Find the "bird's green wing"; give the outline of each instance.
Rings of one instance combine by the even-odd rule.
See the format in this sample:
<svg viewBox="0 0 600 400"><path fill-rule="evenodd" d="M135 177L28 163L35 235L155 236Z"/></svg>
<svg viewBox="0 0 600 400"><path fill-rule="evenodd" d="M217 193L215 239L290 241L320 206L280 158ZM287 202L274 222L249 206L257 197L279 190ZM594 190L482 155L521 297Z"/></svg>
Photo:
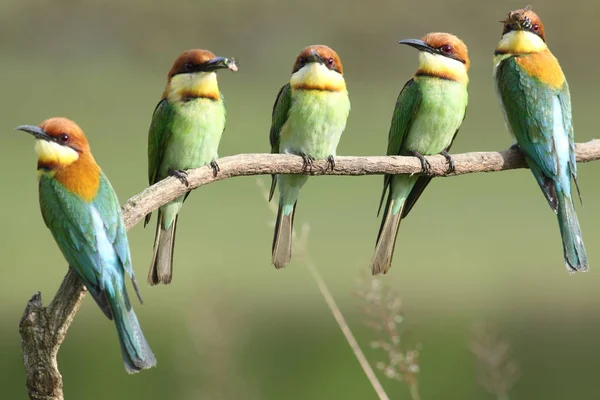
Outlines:
<svg viewBox="0 0 600 400"><path fill-rule="evenodd" d="M110 284L108 288L106 283L110 282L109 271L104 267L112 267L112 263L106 263L103 258L108 256L100 248L98 239L99 233L96 229L96 225L92 209L94 208L101 217L100 210L64 188L60 183L53 179L42 177L39 184L40 204L44 221L52 233L63 255L71 267L75 269L78 275L107 317L112 319L111 310L105 290L115 290ZM106 237L112 236L108 231ZM107 220L111 221L110 214ZM109 209L106 206L103 210Z"/></svg>
<svg viewBox="0 0 600 400"><path fill-rule="evenodd" d="M148 174L149 184L152 185L160 180L158 173L164 155L164 151L168 142L172 136L170 122L173 118L174 109L166 99L162 99L157 105L153 113L152 119L148 136ZM151 213L145 216L144 227L150 221Z"/></svg>
<svg viewBox="0 0 600 400"><path fill-rule="evenodd" d="M158 174L166 146L172 135L170 124L172 120L173 108L166 99L162 99L157 105L154 111L148 137L148 176L150 186L159 180Z"/></svg>
<svg viewBox="0 0 600 400"><path fill-rule="evenodd" d="M279 138L281 129L287 120L292 99L291 96L291 87L289 83L282 87L279 91L274 104L272 112L272 123L270 131L270 137L271 153L279 153ZM276 185L276 176L272 174L272 183L269 196L269 201L272 199Z"/></svg>
<svg viewBox="0 0 600 400"><path fill-rule="evenodd" d="M573 131L571 121L571 107L569 91L566 82L560 90L554 90L536 78L531 76L518 65L515 59L511 57L501 62L496 71L496 83L504 108L508 122L520 148L528 159L530 167L547 199L552 208L556 211L558 205L554 186L551 181L559 176L561 170L560 165L567 165L571 175L576 176ZM569 147L568 153L556 148L562 142L554 136L564 134ZM559 103L562 120L554 122L557 116L556 101Z"/></svg>
<svg viewBox="0 0 600 400"><path fill-rule="evenodd" d="M422 94L420 90L419 85L415 84L414 80L410 79L404 86L398 97L395 107L391 123L388 139L387 155L400 155L402 151L402 145L405 137L409 131L422 99ZM387 191L391 182L392 175L385 174L384 179L384 185L378 213L378 215L380 211Z"/></svg>
<svg viewBox="0 0 600 400"><path fill-rule="evenodd" d="M102 218L104 225L104 230L106 233L108 240L113 246L118 258L118 264L122 265L123 272L127 273L131 279L135 290L140 302L143 302L139 290L133 271L129 246L119 201L116 194L105 175L101 171L100 178L100 184L96 198L92 201L92 205L97 209Z"/></svg>
<svg viewBox="0 0 600 400"><path fill-rule="evenodd" d="M572 113L570 93L568 84L565 80L564 86L557 93L558 98L561 106L563 118L563 125L568 133L568 139L570 150L570 156L569 163L570 171L576 186L580 201L582 201L580 191L577 180L577 170L575 146L574 132L572 122Z"/></svg>

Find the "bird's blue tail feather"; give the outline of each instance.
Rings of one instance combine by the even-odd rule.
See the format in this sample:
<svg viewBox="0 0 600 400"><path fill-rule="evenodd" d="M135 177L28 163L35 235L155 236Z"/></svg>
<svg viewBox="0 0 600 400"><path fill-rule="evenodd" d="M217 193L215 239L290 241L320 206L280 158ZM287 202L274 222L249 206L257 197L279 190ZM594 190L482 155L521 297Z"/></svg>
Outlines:
<svg viewBox="0 0 600 400"><path fill-rule="evenodd" d="M562 190L557 188L557 197L558 203L557 216L563 243L563 248L566 266L570 272L581 271L588 271L588 264L587 255L584 246L579 223L570 194L566 194Z"/></svg>
<svg viewBox="0 0 600 400"><path fill-rule="evenodd" d="M121 348L126 371L131 374L136 373L143 369L147 369L156 365L156 359L149 345L144 336L133 308L127 305L124 297L118 293L115 297L110 299L113 316L116 326Z"/></svg>

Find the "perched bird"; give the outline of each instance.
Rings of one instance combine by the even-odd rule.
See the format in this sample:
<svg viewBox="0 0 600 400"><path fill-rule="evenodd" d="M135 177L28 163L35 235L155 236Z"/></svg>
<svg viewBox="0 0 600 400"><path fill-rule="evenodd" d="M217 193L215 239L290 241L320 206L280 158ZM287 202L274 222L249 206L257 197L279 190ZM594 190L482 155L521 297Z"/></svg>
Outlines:
<svg viewBox="0 0 600 400"><path fill-rule="evenodd" d="M296 154L303 158L305 167L310 167L314 159L327 159L332 169L335 165L336 148L346 124L350 109L350 103L343 74L343 66L335 50L323 45L313 45L303 49L296 59L290 81L280 89L273 108L270 135L271 153ZM279 205L272 247L272 261L277 269L284 267L291 259L293 223L297 201L302 187L309 178L305 175L274 175L269 197L270 201L279 182Z"/></svg>
<svg viewBox="0 0 600 400"><path fill-rule="evenodd" d="M118 199L108 180L92 156L88 142L81 128L72 121L64 118L51 118L37 126L22 125L14 129L30 133L36 140L35 149L38 157L37 172L39 180L39 198L43 218L66 260L75 271L105 315L115 321L126 371L131 374L156 365L156 360L142 332L125 287L125 274L129 275L140 302L142 301L132 267L129 246Z"/></svg>
<svg viewBox="0 0 600 400"><path fill-rule="evenodd" d="M385 175L384 186L379 208L379 212L388 191L384 214L371 264L373 274L386 273L391 266L396 238L401 221L410 211L432 178L428 176L429 164L423 156L427 155L442 154L447 160L450 171L454 171L454 163L448 152L465 117L468 100L467 86L469 81L467 73L470 63L466 45L456 36L446 33L429 33L420 40L409 39L398 42L419 49L419 67L413 78L406 83L398 97L393 114L388 140L387 155L415 156L420 159L424 175Z"/></svg>
<svg viewBox="0 0 600 400"><path fill-rule="evenodd" d="M576 183L576 162L569 87L558 62L547 46L544 28L540 19L528 6L527 8L510 12L504 24L502 37L494 53L494 79L508 128L525 157L528 164L550 206L557 215L562 238L565 263L569 272L588 270L588 261L577 216L574 208L571 190L571 178Z"/></svg>
<svg viewBox="0 0 600 400"><path fill-rule="evenodd" d="M187 186L186 169L198 168L210 164L216 176L219 170L216 160L219 143L226 124L226 114L223 98L218 87L216 71L223 68L237 71L237 65L233 59L217 57L208 50L195 49L183 52L175 61L168 74L167 84L161 99L154 111L148 137L148 165L149 181L151 185L171 175L176 177ZM160 283L169 284L172 279L174 242L178 215L189 192L159 208L153 253L148 279L151 286ZM151 213L145 217L145 225L150 221Z"/></svg>

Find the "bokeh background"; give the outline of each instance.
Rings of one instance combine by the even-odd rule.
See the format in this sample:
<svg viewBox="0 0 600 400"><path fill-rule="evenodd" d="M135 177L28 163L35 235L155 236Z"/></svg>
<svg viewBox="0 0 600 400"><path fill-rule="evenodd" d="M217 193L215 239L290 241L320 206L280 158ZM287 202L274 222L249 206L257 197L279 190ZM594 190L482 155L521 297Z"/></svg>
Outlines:
<svg viewBox="0 0 600 400"><path fill-rule="evenodd" d="M2 270L0 289L0 381L4 399L26 398L18 322L28 298L38 290L50 301L67 268L39 214L32 138L11 129L19 124L36 124L51 116L66 116L78 122L88 135L95 155L123 202L146 187L146 140L151 114L165 86L166 74L176 56L185 49L200 47L239 60L240 73L220 72L219 79L229 116L219 153L269 152L270 111L277 92L289 77L295 55L307 44L325 43L337 50L343 61L353 106L338 155L377 155L385 152L388 127L397 93L417 68L416 50L395 44L399 39L419 37L430 31L454 32L468 44L472 61L468 116L453 147L454 152L501 150L511 145L492 85L492 53L501 33L500 18L525 4L513 1L320 1L259 1L4 0L0 3L1 105L0 169L2 180L0 203ZM376 399L375 395L328 310L304 264L298 260L278 272L270 264L273 216L256 181L269 185L269 177L231 179L199 189L187 200L178 229L173 285L151 288L145 283L155 228L138 225L130 231L131 250L145 303L135 308L159 362L158 367L130 377L124 373L113 325L104 318L90 298L86 298L58 356L67 399ZM394 266L383 282L398 292L403 304L403 339L421 343L419 385L423 399L494 399L478 385L476 359L469 351L471 326L478 321L490 321L510 344L522 376L510 391L510 399L598 399L597 371L600 366L600 211L599 162L578 166L585 207L577 207L591 266L589 274L567 275L556 221L528 170L435 179L400 230ZM371 257L379 222L376 216L382 177L313 177L303 191L296 222L310 224L308 250L372 363L386 358L368 347L376 334L362 323L361 300L352 294ZM599 2L548 0L532 4L545 23L549 44L570 80L577 142L597 137L598 59L594 45L600 38L595 25ZM409 399L405 384L380 377L391 399Z"/></svg>

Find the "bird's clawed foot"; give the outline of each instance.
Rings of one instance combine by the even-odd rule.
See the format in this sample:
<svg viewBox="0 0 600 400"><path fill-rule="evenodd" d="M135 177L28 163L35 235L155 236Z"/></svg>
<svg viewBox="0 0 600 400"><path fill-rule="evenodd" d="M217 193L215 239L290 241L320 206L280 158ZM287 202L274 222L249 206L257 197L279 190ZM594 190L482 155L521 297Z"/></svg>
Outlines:
<svg viewBox="0 0 600 400"><path fill-rule="evenodd" d="M187 187L189 186L189 182L187 178L188 175L186 171L182 170L171 170L168 174L176 178L183 184Z"/></svg>
<svg viewBox="0 0 600 400"><path fill-rule="evenodd" d="M220 171L220 168L217 162L216 161L212 161L209 165L213 170L213 176L215 176L216 177Z"/></svg>
<svg viewBox="0 0 600 400"><path fill-rule="evenodd" d="M335 157L332 155L331 155L327 157L327 161L332 171L334 170L335 166Z"/></svg>
<svg viewBox="0 0 600 400"><path fill-rule="evenodd" d="M450 154L445 150L439 153L439 154L443 156L446 160L448 164L448 173L454 173L456 169L454 160Z"/></svg>
<svg viewBox="0 0 600 400"><path fill-rule="evenodd" d="M303 160L303 168L306 170L310 168L311 170L314 159L313 157L307 154L303 153L299 153L299 156L301 156Z"/></svg>
<svg viewBox="0 0 600 400"><path fill-rule="evenodd" d="M426 175L430 175L430 168L431 168L430 164L425 158L423 155L417 152L411 150L410 154L415 157L418 158L421 164L422 170L422 174Z"/></svg>

